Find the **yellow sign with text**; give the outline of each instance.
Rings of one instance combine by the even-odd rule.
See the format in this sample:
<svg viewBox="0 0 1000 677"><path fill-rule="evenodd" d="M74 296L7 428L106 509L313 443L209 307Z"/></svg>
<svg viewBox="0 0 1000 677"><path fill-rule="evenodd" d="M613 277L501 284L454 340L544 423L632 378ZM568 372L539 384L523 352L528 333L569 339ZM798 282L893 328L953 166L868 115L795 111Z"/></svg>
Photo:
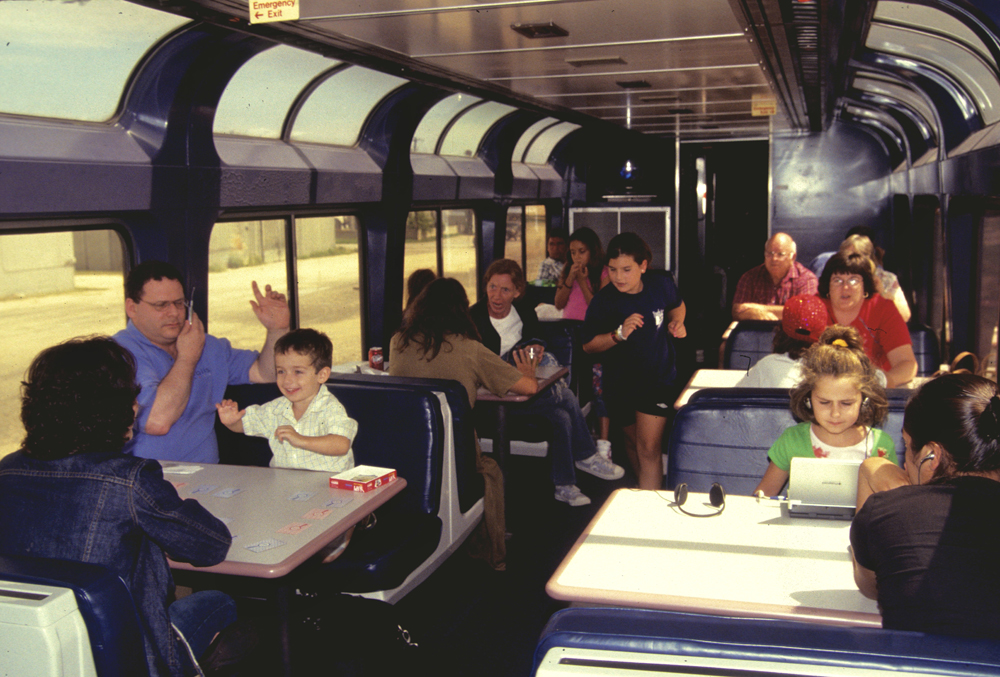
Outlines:
<svg viewBox="0 0 1000 677"><path fill-rule="evenodd" d="M777 108L776 99L772 96L768 95L752 94L752 116L772 116L776 114Z"/></svg>
<svg viewBox="0 0 1000 677"><path fill-rule="evenodd" d="M299 19L299 0L249 0L250 24L295 20Z"/></svg>

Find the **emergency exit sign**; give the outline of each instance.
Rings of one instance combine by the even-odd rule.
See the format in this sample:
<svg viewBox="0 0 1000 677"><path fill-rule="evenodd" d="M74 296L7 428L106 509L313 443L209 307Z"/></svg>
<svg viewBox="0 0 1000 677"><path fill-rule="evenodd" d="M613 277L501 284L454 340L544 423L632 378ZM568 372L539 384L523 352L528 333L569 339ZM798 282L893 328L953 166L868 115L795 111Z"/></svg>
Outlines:
<svg viewBox="0 0 1000 677"><path fill-rule="evenodd" d="M295 20L299 19L299 0L249 0L250 24Z"/></svg>
<svg viewBox="0 0 1000 677"><path fill-rule="evenodd" d="M777 110L776 99L769 95L752 94L752 116L772 116L776 114Z"/></svg>

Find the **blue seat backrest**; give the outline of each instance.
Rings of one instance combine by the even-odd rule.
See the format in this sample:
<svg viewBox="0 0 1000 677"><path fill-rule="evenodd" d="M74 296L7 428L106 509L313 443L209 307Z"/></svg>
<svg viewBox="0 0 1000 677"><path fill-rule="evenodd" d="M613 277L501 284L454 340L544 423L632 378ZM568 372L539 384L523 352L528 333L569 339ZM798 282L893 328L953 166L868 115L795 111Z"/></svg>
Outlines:
<svg viewBox="0 0 1000 677"><path fill-rule="evenodd" d="M884 670L887 676L899 674L965 677L1000 674L1000 644L990 641L955 638L876 628L854 628L757 618L734 618L661 611L606 608L572 608L557 612L544 628L535 652L533 675L550 648L569 659L568 650L585 649L598 653L576 657L582 667L589 658L594 667L592 674L600 674L600 661L614 660L615 652L629 652L627 659L639 675L642 671L635 653L678 656L678 665L688 664L684 674L775 674L773 663L789 665L788 674L812 675L851 674L851 665L873 670ZM728 659L751 662L727 670L709 669L702 671L693 665L703 659ZM669 668L661 665L659 670L650 666L649 673L665 674ZM762 662L757 671L752 668L756 661ZM581 666L577 674L587 674Z"/></svg>
<svg viewBox="0 0 1000 677"><path fill-rule="evenodd" d="M361 384L332 381L327 384L333 395L343 404L349 415L358 422L358 431L352 446L356 464L395 468L399 476L407 480L408 487L386 506L386 510L416 511L434 515L438 514L442 477L443 437L440 402L433 394L402 386L368 387ZM226 396L236 400L241 408L251 404L260 404L281 396L275 384L251 384L228 387ZM223 446L234 444L241 450L267 443L267 439L220 435L220 458L229 463L233 455L229 449L223 455Z"/></svg>
<svg viewBox="0 0 1000 677"><path fill-rule="evenodd" d="M763 357L772 353L774 332L777 322L753 320L739 321L732 330L726 342L724 354L724 368L747 370Z"/></svg>
<svg viewBox="0 0 1000 677"><path fill-rule="evenodd" d="M933 330L926 326L909 326L909 332L918 367L917 376L928 376L934 374L939 368L941 358L938 339Z"/></svg>
<svg viewBox="0 0 1000 677"><path fill-rule="evenodd" d="M148 673L140 622L130 593L119 576L105 566L74 561L16 556L0 556L0 580L12 581L72 589L89 636L95 666L98 677L146 677Z"/></svg>
<svg viewBox="0 0 1000 677"><path fill-rule="evenodd" d="M699 390L676 415L669 439L668 454L667 485L670 489L681 483L687 483L692 491L707 492L713 482L719 482L729 494L750 495L759 482L768 464L767 452L780 434L787 428L797 423L789 408L788 391L783 389L720 388ZM901 433L904 407L912 391L896 389L888 391L889 411L880 428L893 439L899 462L903 460Z"/></svg>
<svg viewBox="0 0 1000 677"><path fill-rule="evenodd" d="M727 369L747 369L763 357L772 352L773 331L778 323L763 321L740 321L732 331L726 343L723 366ZM909 331L918 367L917 376L927 376L936 372L940 364L940 351L937 337L930 327L922 326L910 326Z"/></svg>

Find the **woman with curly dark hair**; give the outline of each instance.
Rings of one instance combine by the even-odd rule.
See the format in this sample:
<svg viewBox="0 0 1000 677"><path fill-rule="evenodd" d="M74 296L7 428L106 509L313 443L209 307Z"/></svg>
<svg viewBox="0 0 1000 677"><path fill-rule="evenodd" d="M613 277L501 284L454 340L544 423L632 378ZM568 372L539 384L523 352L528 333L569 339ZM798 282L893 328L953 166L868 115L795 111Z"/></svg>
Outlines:
<svg viewBox="0 0 1000 677"><path fill-rule="evenodd" d="M918 369L909 332L906 325L892 301L883 298L877 291L874 277L875 265L869 258L839 252L827 262L819 282L819 296L825 300L830 323L854 327L861 336L866 353L875 365L886 374L887 387L895 388L912 380Z"/></svg>
<svg viewBox="0 0 1000 677"><path fill-rule="evenodd" d="M73 339L45 350L34 359L22 384L22 421L27 432L22 449L0 460L0 553L74 560L102 564L117 572L130 590L140 616L149 672L154 677L199 674L193 656L205 656L214 637L235 620L235 603L226 595L212 591L198 592L172 604L173 586L166 556L204 567L224 560L232 540L227 527L194 500L181 500L173 486L163 478L159 462L122 455L122 447L131 437L139 389L135 382L135 363L130 353L108 337Z"/></svg>

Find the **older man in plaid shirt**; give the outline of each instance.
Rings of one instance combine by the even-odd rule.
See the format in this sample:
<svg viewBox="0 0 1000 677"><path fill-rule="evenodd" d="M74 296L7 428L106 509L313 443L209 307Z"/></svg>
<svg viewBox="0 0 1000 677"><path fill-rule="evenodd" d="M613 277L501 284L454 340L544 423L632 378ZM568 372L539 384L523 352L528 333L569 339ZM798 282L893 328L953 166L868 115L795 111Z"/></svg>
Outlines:
<svg viewBox="0 0 1000 677"><path fill-rule="evenodd" d="M816 295L818 290L818 279L810 270L796 261L796 243L787 233L776 233L766 242L764 251L765 259L764 263L746 272L739 280L733 302L732 313L734 320L781 320L784 303L791 297L799 294Z"/></svg>

